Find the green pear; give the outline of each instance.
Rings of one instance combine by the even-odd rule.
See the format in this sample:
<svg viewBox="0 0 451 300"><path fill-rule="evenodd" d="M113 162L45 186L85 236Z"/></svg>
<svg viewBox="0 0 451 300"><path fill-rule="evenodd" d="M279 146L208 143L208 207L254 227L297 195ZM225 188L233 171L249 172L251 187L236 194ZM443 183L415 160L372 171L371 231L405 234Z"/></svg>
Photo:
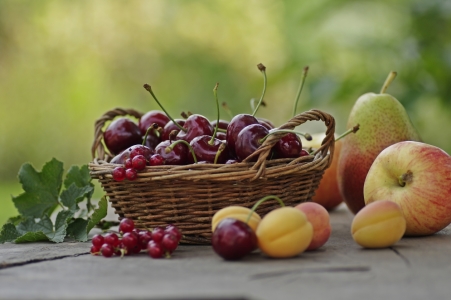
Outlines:
<svg viewBox="0 0 451 300"><path fill-rule="evenodd" d="M348 120L347 127L350 128L356 124L360 124L360 128L358 132L349 136L343 140L341 152L338 163L338 183L340 192L344 201L350 210L355 214L365 206L363 188L366 176L373 162L379 153L387 147L398 142L410 140L413 141L420 141L420 137L413 125L407 113L401 103L391 95L384 93L391 82L396 76L396 72L391 72L384 84L380 94L372 93L367 93L358 98L351 111Z"/></svg>

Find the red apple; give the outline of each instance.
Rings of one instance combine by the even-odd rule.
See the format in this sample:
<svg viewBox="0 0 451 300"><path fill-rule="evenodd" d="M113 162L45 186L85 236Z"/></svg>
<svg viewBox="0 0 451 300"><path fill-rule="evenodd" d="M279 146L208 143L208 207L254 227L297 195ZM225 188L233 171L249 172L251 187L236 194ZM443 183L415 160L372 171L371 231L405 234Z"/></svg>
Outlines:
<svg viewBox="0 0 451 300"><path fill-rule="evenodd" d="M364 200L366 204L385 199L395 202L400 206L406 219L406 235L417 236L434 234L447 226L451 223L451 157L440 148L420 142L404 141L392 145L384 149L376 158L371 166L364 183Z"/></svg>

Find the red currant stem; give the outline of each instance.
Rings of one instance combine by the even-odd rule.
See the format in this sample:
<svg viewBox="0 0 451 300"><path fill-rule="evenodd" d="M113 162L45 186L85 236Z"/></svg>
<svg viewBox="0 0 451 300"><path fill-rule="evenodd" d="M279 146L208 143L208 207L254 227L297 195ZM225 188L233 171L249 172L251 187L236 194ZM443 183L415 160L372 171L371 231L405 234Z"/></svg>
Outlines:
<svg viewBox="0 0 451 300"><path fill-rule="evenodd" d="M217 161L221 153L225 150L226 146L224 143L221 143L215 156L215 158L213 164L217 164Z"/></svg>
<svg viewBox="0 0 451 300"><path fill-rule="evenodd" d="M283 207L286 206L285 205L283 201L277 196L273 195L269 195L264 197L255 203L250 212L245 222L247 224L249 221L252 215L256 210L260 204L268 200L273 199L277 200L282 208Z"/></svg>
<svg viewBox="0 0 451 300"><path fill-rule="evenodd" d="M396 78L397 74L397 72L393 71L391 71L385 81L381 89L380 94L381 94L385 93L392 81Z"/></svg>
<svg viewBox="0 0 451 300"><path fill-rule="evenodd" d="M169 146L165 148L165 152L168 153L172 151L176 144L177 145L179 143L183 143L188 146L189 149L193 157L194 163L197 164L197 158L192 147L189 143L184 140L179 140L175 141Z"/></svg>
<svg viewBox="0 0 451 300"><path fill-rule="evenodd" d="M181 130L185 132L188 130L184 128L173 119L164 108L158 100L152 90L150 85L148 84L144 84L143 87L149 92L160 107L165 113L170 120Z"/></svg>
<svg viewBox="0 0 451 300"><path fill-rule="evenodd" d="M343 138L349 134L351 133L355 133L359 130L359 126L361 125L358 124L353 127L349 129L345 132L335 139L335 142Z"/></svg>
<svg viewBox="0 0 451 300"><path fill-rule="evenodd" d="M226 112L229 116L231 120L234 116L232 112L228 106L226 102L222 102L222 107Z"/></svg>
<svg viewBox="0 0 451 300"><path fill-rule="evenodd" d="M213 92L215 97L217 112L217 120L214 132L209 142L208 143L209 145L213 145L218 131L220 116L219 103L217 93L217 91L219 83L216 83L215 88L214 86Z"/></svg>
<svg viewBox="0 0 451 300"><path fill-rule="evenodd" d="M307 141L311 141L312 139L311 135L308 133L302 133L294 130L284 129L276 129L278 130L273 130L270 132L264 137L258 141L261 145L270 135L277 133L293 133L297 135L303 136Z"/></svg>
<svg viewBox="0 0 451 300"><path fill-rule="evenodd" d="M294 106L293 109L293 118L296 114L297 107L298 101L299 99L304 86L305 80L306 79L309 68L307 65L306 67L304 67L300 83L295 100Z"/></svg>
<svg viewBox="0 0 451 300"><path fill-rule="evenodd" d="M258 103L253 112L252 116L256 116L255 115L259 108L263 100L264 95L265 95L267 83L266 68L263 64L259 63L257 66L262 73L264 78L264 82L262 94Z"/></svg>

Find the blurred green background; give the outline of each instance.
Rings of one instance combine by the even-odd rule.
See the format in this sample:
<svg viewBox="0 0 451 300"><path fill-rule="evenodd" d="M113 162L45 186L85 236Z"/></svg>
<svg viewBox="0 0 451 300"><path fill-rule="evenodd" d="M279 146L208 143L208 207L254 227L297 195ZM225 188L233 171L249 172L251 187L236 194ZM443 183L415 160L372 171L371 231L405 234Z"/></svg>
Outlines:
<svg viewBox="0 0 451 300"><path fill-rule="evenodd" d="M66 171L72 165L87 164L91 159L90 149L93 138L95 120L108 110L115 107L134 108L143 112L159 108L141 85L148 82L171 114L178 117L180 112L189 110L215 119L215 109L212 88L219 81L219 100L227 102L234 113L250 112L249 100L261 96L262 76L255 65L262 63L267 66L268 86L265 100L268 105L257 114L279 125L291 117L293 103L303 67L308 65L310 69L298 109L299 113L315 107L333 114L337 121L337 132L345 131L348 114L356 99L363 93L379 91L389 71L398 70L398 76L388 91L404 105L424 141L451 153L451 140L448 128L451 116L451 1L437 0L360 1L342 0L292 1L268 0L234 1L226 0L210 1L142 0L126 1L0 0L0 223L16 213L10 197L21 192L16 173L24 162L30 162L38 169L53 157L64 162ZM305 131L323 130L324 126L308 124Z"/></svg>

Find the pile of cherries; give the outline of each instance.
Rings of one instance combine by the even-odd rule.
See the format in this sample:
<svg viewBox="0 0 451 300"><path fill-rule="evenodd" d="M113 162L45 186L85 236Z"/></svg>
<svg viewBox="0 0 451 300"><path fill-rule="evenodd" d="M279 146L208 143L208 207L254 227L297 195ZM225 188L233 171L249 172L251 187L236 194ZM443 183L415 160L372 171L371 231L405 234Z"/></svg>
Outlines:
<svg viewBox="0 0 451 300"><path fill-rule="evenodd" d="M180 230L174 225L169 225L165 227L155 227L152 231L146 230L142 230L135 228L134 221L128 218L123 218L119 225L119 235L113 232L109 232L103 236L99 234L93 236L92 240L92 244L90 252L94 255L100 255L105 257L130 255L139 253L143 250L147 252L150 257L157 258L169 257L176 249L182 237Z"/></svg>
<svg viewBox="0 0 451 300"><path fill-rule="evenodd" d="M271 122L265 119L254 117L263 99L264 92L266 88L266 78L265 67L259 63L258 68L264 75L265 83L262 95L252 114L238 114L229 121L221 120L219 114L219 104L217 94L218 83L213 90L215 96L217 111L217 120L211 122L204 116L197 114L181 114L186 118L180 119L174 119L169 115L156 97L149 85L145 83L144 88L150 93L162 110L153 110L148 112L141 117L138 124L127 118L123 117L117 119L110 123L104 133L104 142L109 151L116 156L110 162L124 165L113 170L113 178L117 181L137 179L137 172L144 169L148 166L167 165L181 165L197 163L206 163L229 164L240 162L245 159L261 146L267 137L276 132L282 132L286 133L273 147L270 159L283 158L295 158L309 154L303 149L299 134L308 139L312 138L307 134L303 134L290 130L277 130ZM256 157L250 161L256 161Z"/></svg>

